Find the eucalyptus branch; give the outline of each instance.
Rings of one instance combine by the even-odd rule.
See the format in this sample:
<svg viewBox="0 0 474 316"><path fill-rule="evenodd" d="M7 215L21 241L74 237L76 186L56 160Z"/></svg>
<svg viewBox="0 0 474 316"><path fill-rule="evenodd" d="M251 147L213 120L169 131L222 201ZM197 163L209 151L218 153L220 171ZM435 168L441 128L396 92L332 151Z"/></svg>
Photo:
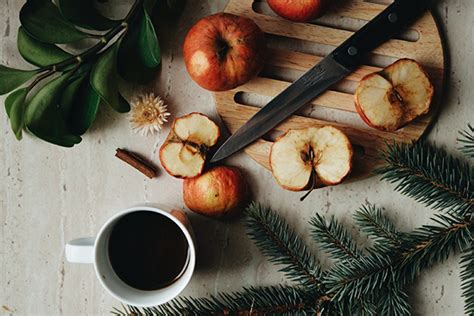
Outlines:
<svg viewBox="0 0 474 316"><path fill-rule="evenodd" d="M31 91L38 83L47 78L55 74L55 72L53 69L49 69L44 71L32 81L30 85L27 88L28 91Z"/></svg>
<svg viewBox="0 0 474 316"><path fill-rule="evenodd" d="M40 71L51 70L54 72L60 72L75 64L80 65L93 57L109 44L111 40L117 36L120 33L125 30L125 33L128 29L130 20L134 18L143 3L144 0L136 0L129 11L127 15L122 22L113 28L105 34L99 37L99 42L90 48L83 52L77 55L67 59L61 62L53 64L40 68Z"/></svg>

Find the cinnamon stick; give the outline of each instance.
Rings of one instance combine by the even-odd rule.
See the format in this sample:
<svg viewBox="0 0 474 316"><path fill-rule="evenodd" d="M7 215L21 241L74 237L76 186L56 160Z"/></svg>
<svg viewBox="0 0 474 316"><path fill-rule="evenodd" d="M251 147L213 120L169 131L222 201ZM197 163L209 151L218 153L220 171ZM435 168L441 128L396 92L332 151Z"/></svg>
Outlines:
<svg viewBox="0 0 474 316"><path fill-rule="evenodd" d="M117 148L115 156L128 164L145 175L146 176L151 179L157 176L157 168L150 163L152 162L147 161L138 155L132 152L123 149Z"/></svg>

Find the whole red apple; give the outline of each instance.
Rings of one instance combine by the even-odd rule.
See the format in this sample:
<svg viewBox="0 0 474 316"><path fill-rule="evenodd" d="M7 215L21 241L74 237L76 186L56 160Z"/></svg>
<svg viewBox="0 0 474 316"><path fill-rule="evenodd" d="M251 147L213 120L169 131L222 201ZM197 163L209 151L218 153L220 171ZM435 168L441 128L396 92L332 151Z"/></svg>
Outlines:
<svg viewBox="0 0 474 316"><path fill-rule="evenodd" d="M319 17L323 14L323 0L267 0L268 3L272 10L280 16L289 20L299 22L307 22Z"/></svg>
<svg viewBox="0 0 474 316"><path fill-rule="evenodd" d="M240 170L234 167L219 166L211 169L200 176L184 180L183 187L183 196L186 206L194 212L211 217L222 217L236 214L244 207L248 197L248 186L246 181Z"/></svg>
<svg viewBox="0 0 474 316"><path fill-rule="evenodd" d="M190 29L185 39L183 49L184 59L188 72L193 80L203 88L213 91L223 91L235 88L249 81L259 73L263 66L265 51L264 33L252 20L247 18L225 13L220 13L203 18Z"/></svg>

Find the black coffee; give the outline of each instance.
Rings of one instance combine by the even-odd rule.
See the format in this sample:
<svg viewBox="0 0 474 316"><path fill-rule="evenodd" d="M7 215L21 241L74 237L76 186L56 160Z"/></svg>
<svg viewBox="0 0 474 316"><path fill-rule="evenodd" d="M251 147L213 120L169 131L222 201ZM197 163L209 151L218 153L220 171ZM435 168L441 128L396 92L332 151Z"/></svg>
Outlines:
<svg viewBox="0 0 474 316"><path fill-rule="evenodd" d="M179 227L167 217L154 212L146 211L138 211L122 216L114 227L109 238L108 253L112 267L121 280L132 287L142 290L156 290L167 286L180 277L186 266L188 258L188 243L185 236Z"/></svg>

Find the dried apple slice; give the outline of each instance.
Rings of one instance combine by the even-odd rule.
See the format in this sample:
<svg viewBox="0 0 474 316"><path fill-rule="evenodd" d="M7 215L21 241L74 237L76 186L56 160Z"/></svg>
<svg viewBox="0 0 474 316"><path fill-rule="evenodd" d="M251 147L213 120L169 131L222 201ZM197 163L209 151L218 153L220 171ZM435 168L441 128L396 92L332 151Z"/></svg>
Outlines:
<svg viewBox="0 0 474 316"><path fill-rule="evenodd" d="M178 178L191 178L200 175L203 171L208 150L216 144L220 136L220 131L217 125L205 115L198 113L192 113L175 120L169 135L160 150L160 160L164 169L171 175Z"/></svg>
<svg viewBox="0 0 474 316"><path fill-rule="evenodd" d="M389 81L377 73L369 75L362 80L356 92L355 101L356 109L363 120L370 126L380 130L393 131L398 129L402 121L403 113L401 101L398 96L397 92Z"/></svg>
<svg viewBox="0 0 474 316"><path fill-rule="evenodd" d="M308 188L313 177L316 178L317 185L335 185L341 183L351 171L353 150L349 140L345 134L336 128L328 126L321 128L310 128L298 130L291 130L277 140L272 146L270 156L270 163L272 170L274 176L279 185L288 190L295 191L301 191Z"/></svg>
<svg viewBox="0 0 474 316"><path fill-rule="evenodd" d="M401 59L384 69L382 73L391 83L403 101L403 114L402 125L405 125L421 115L427 114L430 108L434 93L434 88L427 74L421 66L416 61L408 59Z"/></svg>
<svg viewBox="0 0 474 316"><path fill-rule="evenodd" d="M409 123L421 115L428 113L434 93L434 89L427 74L423 69L416 61L408 59L402 59L389 66L379 73L369 74L361 80L355 94L355 102L356 110L364 121L370 126L380 130L390 131L394 131Z"/></svg>

